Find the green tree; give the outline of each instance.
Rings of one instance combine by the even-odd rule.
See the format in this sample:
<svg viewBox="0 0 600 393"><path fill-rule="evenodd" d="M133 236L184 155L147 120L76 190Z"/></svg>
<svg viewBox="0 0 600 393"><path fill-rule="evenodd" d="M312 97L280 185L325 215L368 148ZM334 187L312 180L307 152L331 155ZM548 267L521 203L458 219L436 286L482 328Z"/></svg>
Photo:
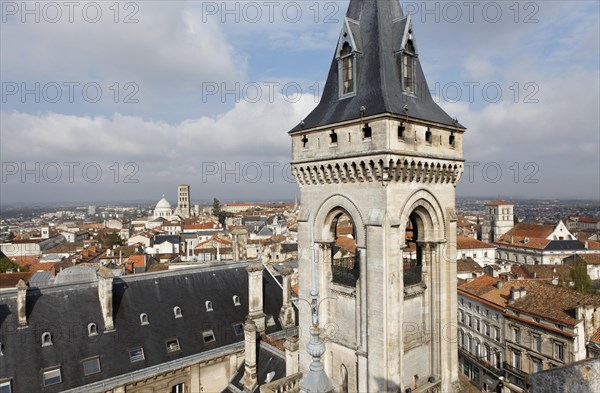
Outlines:
<svg viewBox="0 0 600 393"><path fill-rule="evenodd" d="M221 204L219 200L220 199L214 198L213 201L213 205L212 214L216 217L218 217L220 212L222 211L221 208Z"/></svg>
<svg viewBox="0 0 600 393"><path fill-rule="evenodd" d="M575 285L575 290L582 292L592 292L592 282L587 272L587 264L584 260L579 257L578 256L573 268L571 275Z"/></svg>
<svg viewBox="0 0 600 393"><path fill-rule="evenodd" d="M212 213L218 220L218 221L224 228L226 219L233 216L233 214L222 210L222 207L220 202L218 198L214 198L213 202L213 206Z"/></svg>
<svg viewBox="0 0 600 393"><path fill-rule="evenodd" d="M104 247L108 248L112 248L114 245L121 246L123 245L123 241L119 234L115 232L113 233L103 233L103 234L99 236L99 241Z"/></svg>
<svg viewBox="0 0 600 393"><path fill-rule="evenodd" d="M0 260L0 273L5 273L10 270L23 272L27 272L29 270L25 267L22 267L15 263L11 260L8 258L3 258L1 259Z"/></svg>

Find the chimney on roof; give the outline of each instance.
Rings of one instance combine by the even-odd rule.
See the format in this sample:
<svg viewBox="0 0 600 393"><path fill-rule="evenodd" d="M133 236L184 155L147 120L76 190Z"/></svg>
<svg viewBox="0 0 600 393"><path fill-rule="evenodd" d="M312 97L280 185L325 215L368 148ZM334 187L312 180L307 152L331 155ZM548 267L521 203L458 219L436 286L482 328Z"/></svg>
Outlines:
<svg viewBox="0 0 600 393"><path fill-rule="evenodd" d="M537 279L537 272L533 272L533 274L532 274L534 279Z"/></svg>
<svg viewBox="0 0 600 393"><path fill-rule="evenodd" d="M503 286L503 282L504 281L500 280L496 283L496 288L499 289L501 289Z"/></svg>
<svg viewBox="0 0 600 393"><path fill-rule="evenodd" d="M101 267L98 272L98 295L100 303L102 315L104 323L105 332L114 330L113 313L113 275L111 270L105 267Z"/></svg>
<svg viewBox="0 0 600 393"><path fill-rule="evenodd" d="M299 372L299 338L294 336L289 336L286 340L284 344L285 351L286 371L286 376L294 375Z"/></svg>
<svg viewBox="0 0 600 393"><path fill-rule="evenodd" d="M16 287L17 289L17 304L18 324L18 328L23 328L27 327L26 304L27 286L22 278L20 279Z"/></svg>
<svg viewBox="0 0 600 393"><path fill-rule="evenodd" d="M249 317L244 325L245 345L245 371L243 379L244 392L251 393L255 390L258 384L257 373L257 327L252 319Z"/></svg>
<svg viewBox="0 0 600 393"><path fill-rule="evenodd" d="M283 278L283 302L279 316L283 329L292 328L295 326L295 315L291 301L291 280L293 272L293 268L287 266L282 269L281 274Z"/></svg>
<svg viewBox="0 0 600 393"><path fill-rule="evenodd" d="M248 273L249 305L249 311L248 318L252 320L256 326L257 330L261 333L265 331L265 315L263 311L263 265L260 261L249 265L246 269Z"/></svg>
<svg viewBox="0 0 600 393"><path fill-rule="evenodd" d="M524 298L526 295L526 289L525 287L521 287L519 290L520 295L519 296L520 299Z"/></svg>

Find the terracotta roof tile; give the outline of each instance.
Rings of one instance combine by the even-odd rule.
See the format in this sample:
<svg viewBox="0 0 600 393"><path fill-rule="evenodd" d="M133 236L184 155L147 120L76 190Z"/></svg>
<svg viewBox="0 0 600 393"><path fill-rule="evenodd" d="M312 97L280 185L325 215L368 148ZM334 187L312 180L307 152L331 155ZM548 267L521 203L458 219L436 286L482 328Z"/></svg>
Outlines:
<svg viewBox="0 0 600 393"><path fill-rule="evenodd" d="M461 250L462 249L478 249L491 248L495 248L495 246L491 244L483 242L473 238L469 237L461 236L457 236L457 249Z"/></svg>
<svg viewBox="0 0 600 393"><path fill-rule="evenodd" d="M514 204L506 201L500 200L493 200L495 201L491 201L485 204L485 206L493 206L508 205L512 205Z"/></svg>

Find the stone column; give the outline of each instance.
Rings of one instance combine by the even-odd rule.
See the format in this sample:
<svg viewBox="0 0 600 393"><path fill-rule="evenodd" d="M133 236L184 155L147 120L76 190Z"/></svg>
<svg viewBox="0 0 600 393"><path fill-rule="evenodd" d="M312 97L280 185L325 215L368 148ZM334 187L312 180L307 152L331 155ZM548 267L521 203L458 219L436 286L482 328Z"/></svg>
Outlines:
<svg viewBox="0 0 600 393"><path fill-rule="evenodd" d="M257 349L256 345L257 337L257 327L252 319L248 318L244 326L245 342L245 371L243 379L244 392L251 393L255 390L258 384L257 373Z"/></svg>
<svg viewBox="0 0 600 393"><path fill-rule="evenodd" d="M257 330L260 332L265 332L265 315L263 311L263 267L262 263L259 262L250 264L247 268L249 283L248 281L249 295L249 313L248 318L252 320L256 326Z"/></svg>
<svg viewBox="0 0 600 393"><path fill-rule="evenodd" d="M287 266L282 270L281 274L283 278L283 301L279 317L283 328L286 329L291 328L295 326L295 315L291 301L291 279L293 272L293 268Z"/></svg>

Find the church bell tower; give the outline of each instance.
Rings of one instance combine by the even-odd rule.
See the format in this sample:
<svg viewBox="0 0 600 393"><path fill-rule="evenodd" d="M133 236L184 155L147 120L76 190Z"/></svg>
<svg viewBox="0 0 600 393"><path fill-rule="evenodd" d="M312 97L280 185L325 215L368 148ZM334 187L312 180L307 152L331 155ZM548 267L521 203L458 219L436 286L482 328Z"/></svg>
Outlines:
<svg viewBox="0 0 600 393"><path fill-rule="evenodd" d="M311 299L311 259L314 235L318 291L322 299L319 307L321 335L327 342L322 364L338 392L384 392L454 392L458 377L456 326L456 233L455 188L464 168L462 141L465 128L441 109L431 97L420 62L421 51L409 15L405 16L397 0L351 0L337 44L320 104L290 132L293 152L292 171L300 186L302 207L299 216L299 268L300 298ZM300 346L305 349L310 337L307 330L311 323L311 307L300 301ZM310 355L300 350L300 369L305 375L311 362Z"/></svg>

